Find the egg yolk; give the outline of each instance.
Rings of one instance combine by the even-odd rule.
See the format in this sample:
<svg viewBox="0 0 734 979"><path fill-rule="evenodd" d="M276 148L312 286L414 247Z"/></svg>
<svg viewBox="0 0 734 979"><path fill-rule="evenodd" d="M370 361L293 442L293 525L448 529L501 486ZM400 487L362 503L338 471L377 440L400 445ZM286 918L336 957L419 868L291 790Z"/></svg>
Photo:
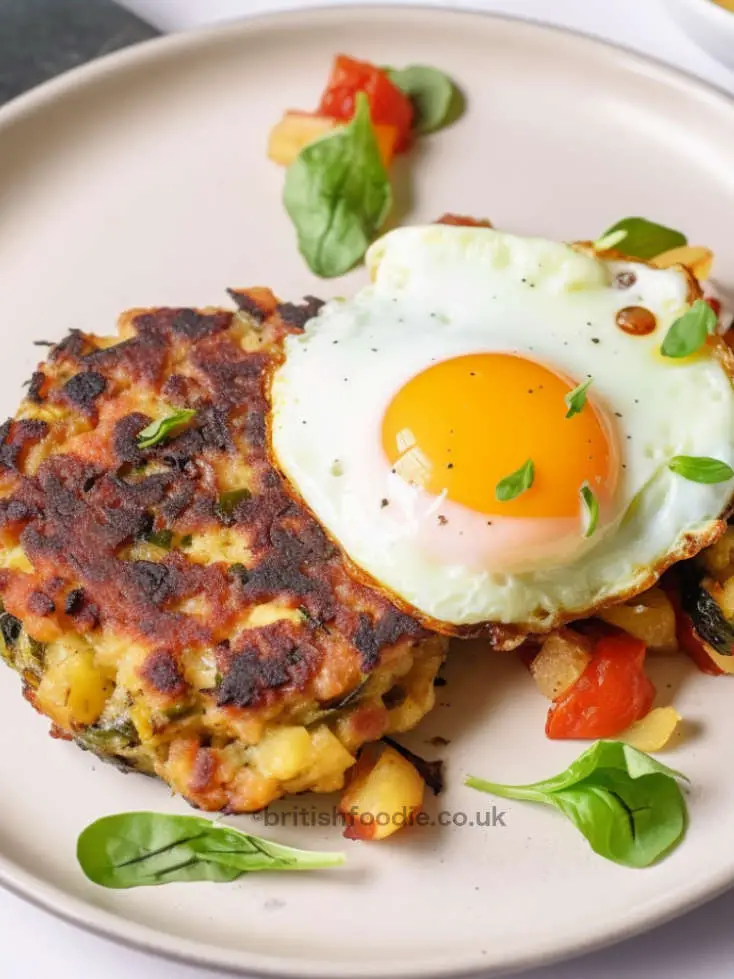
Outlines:
<svg viewBox="0 0 734 979"><path fill-rule="evenodd" d="M384 416L382 431L383 448L393 469L409 482L437 495L445 491L449 499L483 514L522 517L574 517L580 514L580 488L585 482L599 495L610 493L616 478L616 456L611 439L611 427L588 398L580 413L566 419L567 406L563 398L577 385L542 365L515 354L485 353L460 356L434 365L410 379L394 397ZM530 459L534 465L533 486L513 499L500 503L496 498L496 485Z"/></svg>

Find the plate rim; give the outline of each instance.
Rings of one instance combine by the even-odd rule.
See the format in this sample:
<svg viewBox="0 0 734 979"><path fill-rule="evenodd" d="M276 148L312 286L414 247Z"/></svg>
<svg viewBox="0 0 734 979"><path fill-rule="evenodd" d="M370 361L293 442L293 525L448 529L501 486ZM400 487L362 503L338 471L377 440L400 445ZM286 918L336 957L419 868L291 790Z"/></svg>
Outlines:
<svg viewBox="0 0 734 979"><path fill-rule="evenodd" d="M376 15L436 16L449 19L490 21L548 35L559 35L620 61L622 69L636 68L653 74L667 85L678 84L694 95L705 96L729 111L734 110L734 97L723 88L657 58L581 30L545 22L539 18L478 10L462 4L390 2L382 0L339 6L325 2L310 8L297 7L236 16L215 24L151 38L77 66L29 90L0 107L0 136L19 121L106 77L227 38L234 33L248 34L291 26L298 31L299 22L336 16L346 21ZM274 955L235 950L171 935L129 919L76 896L30 872L0 852L0 885L8 892L60 920L104 940L172 962L218 971L224 975L249 976L269 979L343 979L344 967L322 960L288 961ZM600 927L586 938L576 938L574 944L550 942L487 968L481 961L457 969L443 963L429 969L406 966L397 971L353 970L349 973L362 979L463 979L504 975L576 958L652 930L718 897L734 885L734 873L726 871L699 884L675 906L652 904L642 920L623 919L613 926Z"/></svg>

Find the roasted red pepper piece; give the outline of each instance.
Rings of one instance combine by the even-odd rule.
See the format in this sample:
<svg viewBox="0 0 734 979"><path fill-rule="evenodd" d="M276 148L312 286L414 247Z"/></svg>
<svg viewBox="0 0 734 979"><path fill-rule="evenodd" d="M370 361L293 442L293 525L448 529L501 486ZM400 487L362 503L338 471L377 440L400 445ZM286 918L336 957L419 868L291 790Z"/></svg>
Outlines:
<svg viewBox="0 0 734 979"><path fill-rule="evenodd" d="M655 695L655 688L644 672L645 643L625 634L600 637L595 646L592 661L576 683L552 704L547 717L546 734L551 739L592 739L613 737L647 714L651 708Z"/></svg>

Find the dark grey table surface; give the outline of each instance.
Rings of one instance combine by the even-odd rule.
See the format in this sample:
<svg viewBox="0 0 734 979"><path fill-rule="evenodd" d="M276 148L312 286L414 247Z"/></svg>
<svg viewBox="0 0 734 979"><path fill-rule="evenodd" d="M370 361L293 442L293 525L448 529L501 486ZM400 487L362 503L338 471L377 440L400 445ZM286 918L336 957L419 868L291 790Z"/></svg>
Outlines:
<svg viewBox="0 0 734 979"><path fill-rule="evenodd" d="M156 35L156 30L109 0L0 0L0 103L7 100L61 72L106 53Z"/></svg>

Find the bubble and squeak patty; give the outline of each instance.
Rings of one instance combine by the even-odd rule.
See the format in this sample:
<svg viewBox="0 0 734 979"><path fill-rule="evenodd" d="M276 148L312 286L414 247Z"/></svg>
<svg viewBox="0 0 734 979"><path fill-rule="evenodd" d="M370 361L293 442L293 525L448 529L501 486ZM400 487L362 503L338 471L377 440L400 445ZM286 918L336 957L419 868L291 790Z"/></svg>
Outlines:
<svg viewBox="0 0 734 979"><path fill-rule="evenodd" d="M125 766L161 777L193 804L205 810L253 811L290 792L339 790L363 743L413 726L434 704L434 678L443 660L446 644L354 575L342 553L293 494L269 457L269 380L287 335L298 333L321 304L310 298L303 305L279 304L267 289L231 292L238 309L140 309L122 315L117 338L73 332L53 348L33 376L18 414L0 428L0 627L4 659L21 673L26 698L52 721L52 732Z"/></svg>

